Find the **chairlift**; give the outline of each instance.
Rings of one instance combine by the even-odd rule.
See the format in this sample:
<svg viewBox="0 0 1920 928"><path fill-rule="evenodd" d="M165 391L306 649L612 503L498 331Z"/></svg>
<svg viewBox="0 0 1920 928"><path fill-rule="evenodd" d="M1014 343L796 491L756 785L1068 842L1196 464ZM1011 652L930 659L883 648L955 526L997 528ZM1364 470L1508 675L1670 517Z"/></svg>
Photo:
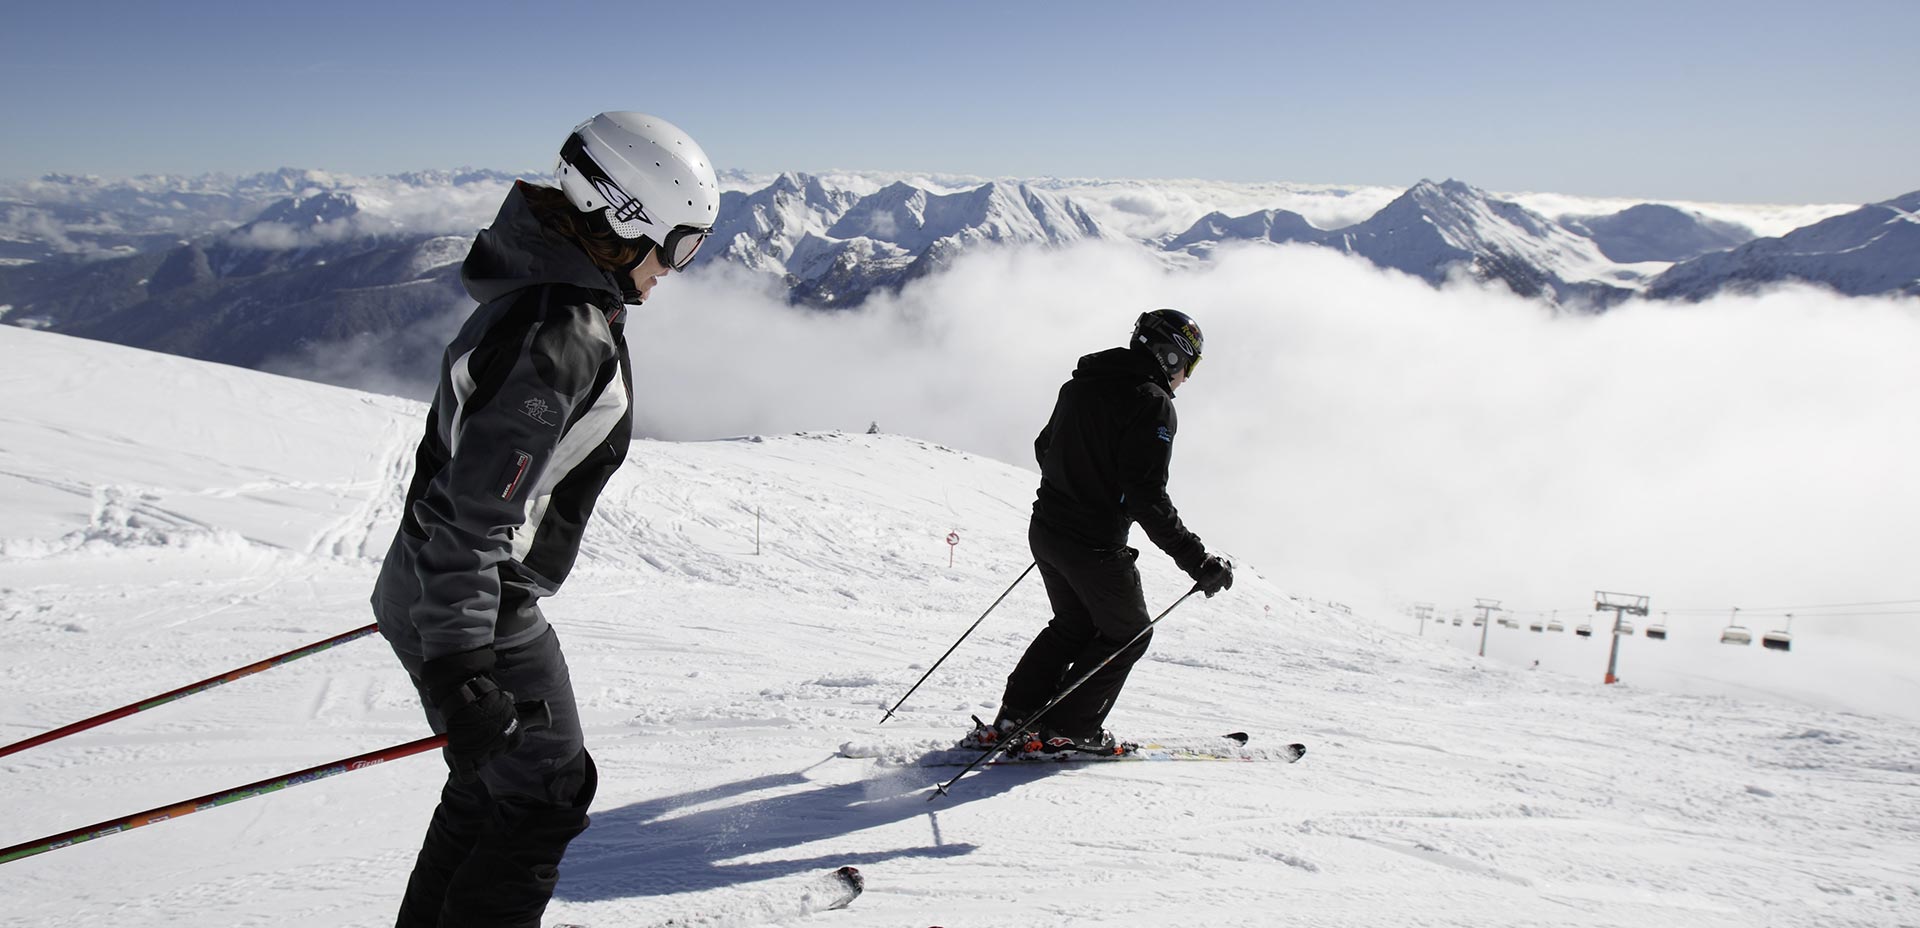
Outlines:
<svg viewBox="0 0 1920 928"><path fill-rule="evenodd" d="M1647 626L1644 631L1646 638L1657 640L1664 640L1668 637L1667 628L1663 625L1656 624Z"/></svg>
<svg viewBox="0 0 1920 928"><path fill-rule="evenodd" d="M1592 627L1588 624L1581 624L1576 627L1575 632L1577 636L1590 638L1592 635Z"/></svg>
<svg viewBox="0 0 1920 928"><path fill-rule="evenodd" d="M1750 630L1735 624L1739 607L1733 607L1728 627L1724 628L1720 638L1721 643L1733 645L1751 645L1752 637Z"/></svg>
<svg viewBox="0 0 1920 928"><path fill-rule="evenodd" d="M1455 616L1452 620L1452 625L1457 627L1462 625L1462 621L1461 617Z"/></svg>
<svg viewBox="0 0 1920 928"><path fill-rule="evenodd" d="M1500 617L1497 621L1501 627L1512 628L1517 630L1519 626L1517 620L1507 617Z"/></svg>
<svg viewBox="0 0 1920 928"><path fill-rule="evenodd" d="M1763 648L1782 651L1791 651L1791 635L1789 630L1792 616L1787 614L1788 627L1767 632L1762 637Z"/></svg>
<svg viewBox="0 0 1920 928"><path fill-rule="evenodd" d="M1538 620L1534 620L1529 625L1529 630L1533 632L1539 633L1544 631L1544 626L1542 622Z"/></svg>
<svg viewBox="0 0 1920 928"><path fill-rule="evenodd" d="M1632 623L1622 620L1619 621L1615 630L1615 634L1624 637L1632 637L1636 629Z"/></svg>
<svg viewBox="0 0 1920 928"><path fill-rule="evenodd" d="M1484 617L1476 617L1472 623L1473 627L1482 627L1484 624Z"/></svg>
<svg viewBox="0 0 1920 928"><path fill-rule="evenodd" d="M1556 620L1551 620L1547 626L1547 630L1553 632L1564 632L1565 628L1564 624Z"/></svg>

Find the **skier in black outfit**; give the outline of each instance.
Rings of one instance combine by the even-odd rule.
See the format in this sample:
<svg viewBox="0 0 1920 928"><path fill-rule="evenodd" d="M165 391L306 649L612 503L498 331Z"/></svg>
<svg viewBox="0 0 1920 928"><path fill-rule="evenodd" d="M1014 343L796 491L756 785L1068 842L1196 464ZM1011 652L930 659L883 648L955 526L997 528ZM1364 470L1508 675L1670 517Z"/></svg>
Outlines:
<svg viewBox="0 0 1920 928"><path fill-rule="evenodd" d="M684 131L646 114L610 111L578 125L561 150L557 188L516 182L491 226L480 232L462 268L462 281L479 305L446 350L402 519L371 599L378 623L423 700L431 729L447 736L448 775L396 918L399 928L538 928L568 843L585 829L598 775L587 752L566 661L537 601L556 592L570 571L595 501L630 446L631 366L621 324L626 305L642 303L661 275L686 267L713 226L719 198L715 173L704 153ZM545 703L551 724L531 727L515 700Z"/></svg>
<svg viewBox="0 0 1920 928"><path fill-rule="evenodd" d="M1131 524L1137 522L1209 598L1232 585L1232 564L1207 552L1199 537L1184 526L1165 488L1177 426L1172 396L1200 362L1203 340L1198 326L1185 313L1161 308L1139 316L1129 345L1084 356L1060 392L1050 420L1034 444L1042 475L1028 537L1054 613L1010 675L995 723L975 729L967 743L983 746L999 742L1054 697L1063 686L1120 649L1150 622L1135 562L1139 552L1126 544ZM1044 716L1039 731L1022 734L1044 750L1116 753L1123 750L1102 726L1134 663L1147 651L1150 633L1127 648Z"/></svg>

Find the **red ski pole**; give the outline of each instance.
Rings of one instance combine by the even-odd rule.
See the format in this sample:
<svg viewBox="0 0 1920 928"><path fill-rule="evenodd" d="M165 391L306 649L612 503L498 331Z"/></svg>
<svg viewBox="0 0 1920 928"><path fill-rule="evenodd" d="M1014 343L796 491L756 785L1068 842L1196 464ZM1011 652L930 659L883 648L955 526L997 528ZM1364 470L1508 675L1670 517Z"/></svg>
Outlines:
<svg viewBox="0 0 1920 928"><path fill-rule="evenodd" d="M220 806L431 750L445 747L445 735L436 735L248 784L242 786L0 849L0 864L6 863ZM527 730L543 728L551 724L550 710L544 700L518 703L516 707Z"/></svg>
<svg viewBox="0 0 1920 928"><path fill-rule="evenodd" d="M0 864L100 838L309 782L444 746L446 736L432 736L404 744L248 784L243 786L16 845L0 850Z"/></svg>
<svg viewBox="0 0 1920 928"><path fill-rule="evenodd" d="M85 719L19 742L0 747L0 757L43 744L121 718L165 704L292 661L377 632L377 623L365 626L306 646L145 700Z"/></svg>

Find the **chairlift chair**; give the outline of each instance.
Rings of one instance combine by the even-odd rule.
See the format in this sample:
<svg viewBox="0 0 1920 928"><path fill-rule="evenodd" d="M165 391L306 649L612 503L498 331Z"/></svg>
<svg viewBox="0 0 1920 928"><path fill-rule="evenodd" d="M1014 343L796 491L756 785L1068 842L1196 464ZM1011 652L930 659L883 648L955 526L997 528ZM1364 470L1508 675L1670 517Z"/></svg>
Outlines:
<svg viewBox="0 0 1920 928"><path fill-rule="evenodd" d="M1547 630L1553 632L1563 632L1565 628L1564 624L1556 620L1548 622Z"/></svg>
<svg viewBox="0 0 1920 928"><path fill-rule="evenodd" d="M1576 627L1575 634L1581 637L1592 637L1592 629L1590 625L1586 624L1581 624Z"/></svg>
<svg viewBox="0 0 1920 928"><path fill-rule="evenodd" d="M1752 636L1749 630L1736 624L1739 607L1733 607L1728 627L1724 628L1720 638L1721 643L1732 645L1750 645L1752 641Z"/></svg>
<svg viewBox="0 0 1920 928"><path fill-rule="evenodd" d="M1544 626L1542 622L1535 620L1529 624L1529 630L1538 633L1544 631Z"/></svg>
<svg viewBox="0 0 1920 928"><path fill-rule="evenodd" d="M1787 615L1788 627L1769 631L1762 636L1763 648L1782 651L1791 651L1791 635L1789 631L1792 615Z"/></svg>
<svg viewBox="0 0 1920 928"><path fill-rule="evenodd" d="M1635 633L1635 628L1633 624L1623 620L1618 623L1615 633L1624 637L1630 637Z"/></svg>
<svg viewBox="0 0 1920 928"><path fill-rule="evenodd" d="M1452 620L1452 626L1462 626L1462 619L1456 616Z"/></svg>
<svg viewBox="0 0 1920 928"><path fill-rule="evenodd" d="M1666 626L1659 624L1646 626L1645 632L1645 636L1650 639L1659 640L1664 640L1668 637Z"/></svg>

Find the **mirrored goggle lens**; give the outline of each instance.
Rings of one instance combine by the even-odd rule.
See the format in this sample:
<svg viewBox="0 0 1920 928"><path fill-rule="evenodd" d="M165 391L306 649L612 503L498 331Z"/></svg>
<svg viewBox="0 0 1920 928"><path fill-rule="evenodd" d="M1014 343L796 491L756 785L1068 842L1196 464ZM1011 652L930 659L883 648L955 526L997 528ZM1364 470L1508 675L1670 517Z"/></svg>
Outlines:
<svg viewBox="0 0 1920 928"><path fill-rule="evenodd" d="M702 230L681 228L669 234L666 251L671 267L676 271L685 269L693 260L701 246L710 234L710 230Z"/></svg>
<svg viewBox="0 0 1920 928"><path fill-rule="evenodd" d="M1186 364L1185 371L1187 377L1191 378L1201 360L1201 356L1195 356Z"/></svg>

